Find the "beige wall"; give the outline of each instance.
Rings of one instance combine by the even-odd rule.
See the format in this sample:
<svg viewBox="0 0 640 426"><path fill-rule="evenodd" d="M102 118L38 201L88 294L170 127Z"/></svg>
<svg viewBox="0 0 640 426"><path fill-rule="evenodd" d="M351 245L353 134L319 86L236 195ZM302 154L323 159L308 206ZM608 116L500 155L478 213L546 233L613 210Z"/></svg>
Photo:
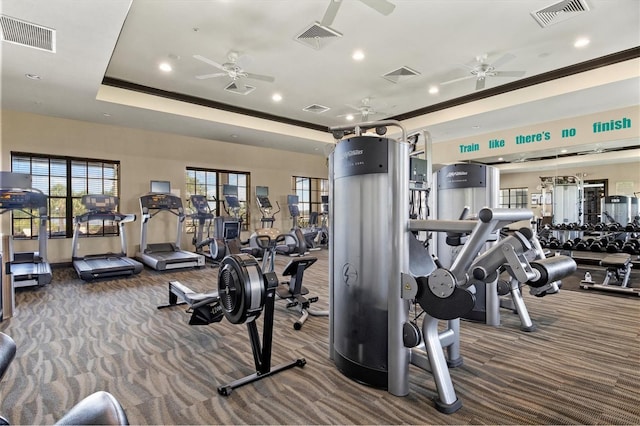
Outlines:
<svg viewBox="0 0 640 426"><path fill-rule="evenodd" d="M127 227L128 255L135 255L140 236L140 210L138 197L148 191L150 180L170 180L173 190L179 190L184 197L185 185L185 170L187 166L251 172L252 195L256 185L268 186L272 202L278 201L285 208L277 217L276 228L289 229L291 224L286 207L286 195L291 193L291 177L295 175L324 178L328 175L327 160L322 156L308 155L181 136L10 111L3 110L2 117L0 160L2 170L11 170L11 151L17 151L42 154L72 156L121 161L121 211L125 213L136 213L139 219ZM150 222L148 242L174 241L175 237L175 217L165 213ZM80 253L98 253L118 250L119 239L113 237L82 239ZM71 239L55 239L49 241L49 260L53 263L71 261ZM250 230L259 226L260 213L252 202ZM34 250L35 241L16 241L15 250ZM10 231L9 215L3 215L0 225L0 232L7 235ZM189 235L182 238L182 247L188 250L192 248Z"/></svg>
<svg viewBox="0 0 640 426"><path fill-rule="evenodd" d="M284 208L277 218L276 227L285 230L290 228L291 222L286 209L286 195L291 192L291 175L327 178L327 160L322 156L308 155L181 136L10 111L1 111L0 165L2 170L10 170L11 151L93 158L121 161L121 212L139 214L138 197L149 190L149 180L171 180L172 188L184 195L186 166L251 172L252 195L256 185L269 186L271 202L278 201ZM616 183L632 181L635 192L640 191L640 160L618 165L581 167L577 166L558 167L554 170L522 173L501 173L501 188L527 187L530 194L539 192L540 176L587 174L586 179L609 179L609 194L615 194ZM150 222L148 242L174 241L175 237L175 221L173 215L158 215ZM81 240L81 253L98 253L118 250L118 238L106 237ZM49 257L51 262L68 262L71 258L71 239L55 239L49 241ZM135 255L140 236L140 219L127 227L129 256ZM258 228L260 213L252 202L250 229ZM16 250L33 250L36 242L28 241L16 241ZM0 233L10 233L9 215L3 215L0 225ZM442 161L446 147L446 143L434 150L434 162ZM189 235L182 238L182 247L188 250L192 248ZM531 206L536 214L540 214L539 208Z"/></svg>

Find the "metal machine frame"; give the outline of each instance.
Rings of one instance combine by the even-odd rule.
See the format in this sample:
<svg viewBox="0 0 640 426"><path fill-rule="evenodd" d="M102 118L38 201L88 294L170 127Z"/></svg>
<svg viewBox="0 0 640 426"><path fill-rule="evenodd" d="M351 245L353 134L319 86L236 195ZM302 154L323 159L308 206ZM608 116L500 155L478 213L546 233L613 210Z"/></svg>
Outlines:
<svg viewBox="0 0 640 426"><path fill-rule="evenodd" d="M482 209L477 220L409 220L409 146L404 128L397 121L381 121L329 129L339 141L330 157L330 208L331 230L329 266L330 292L330 324L329 355L342 373L358 381L387 389L392 395L405 396L409 391L409 365L413 364L432 373L437 389L436 408L445 413L453 413L463 405L455 393L448 368L463 363L459 351L459 318L473 308L474 296L468 289L472 284L472 272L481 267L494 273L503 268L521 282L540 288L576 270L576 264L571 258L564 256L531 262L506 240L495 245L495 251L482 258L476 256L492 234L507 224L533 218L533 212L523 209ZM469 233L469 237L450 269L439 267L412 233L421 231ZM424 311L421 331L410 325L409 310L411 301L417 302ZM403 131L399 141L381 137L386 131L386 126L397 126ZM377 135L363 135L362 130L375 128ZM439 320L448 320L446 330L439 330ZM515 261L518 267L504 267ZM344 140L345 135L352 133L356 135Z"/></svg>

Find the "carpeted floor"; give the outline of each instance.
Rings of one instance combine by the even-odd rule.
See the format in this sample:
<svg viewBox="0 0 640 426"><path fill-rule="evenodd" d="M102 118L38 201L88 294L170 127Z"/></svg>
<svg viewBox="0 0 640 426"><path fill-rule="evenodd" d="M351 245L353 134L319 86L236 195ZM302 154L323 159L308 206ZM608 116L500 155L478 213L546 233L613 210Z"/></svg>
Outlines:
<svg viewBox="0 0 640 426"><path fill-rule="evenodd" d="M210 268L162 273L146 270L136 277L86 283L78 279L71 268L55 269L53 283L45 288L20 290L17 294L15 317L0 323L0 330L15 338L19 352L0 384L0 411L12 424L51 424L80 399L97 390L108 390L122 403L132 424L640 424L640 301L591 291L565 291L539 299L523 292L530 316L539 329L531 334L520 331L518 316L504 310L500 328L464 321L461 327L461 344L464 366L450 370L455 389L464 406L457 413L446 415L434 409L435 386L431 374L411 366L410 392L405 398L356 383L339 373L328 356L328 317L311 317L299 332L292 329L297 313L288 311L281 300L276 306L273 357L273 365L303 357L308 361L304 368L294 368L241 388L226 397L218 395L215 387L254 372L252 352L246 328L226 321L207 326L188 326L189 315L181 307L159 310L155 307L168 301L168 281L176 279L200 292L217 287L217 269ZM317 309L328 309L327 251L313 253L319 260L305 274L305 284L319 299ZM281 272L288 259L279 257L276 270Z"/></svg>

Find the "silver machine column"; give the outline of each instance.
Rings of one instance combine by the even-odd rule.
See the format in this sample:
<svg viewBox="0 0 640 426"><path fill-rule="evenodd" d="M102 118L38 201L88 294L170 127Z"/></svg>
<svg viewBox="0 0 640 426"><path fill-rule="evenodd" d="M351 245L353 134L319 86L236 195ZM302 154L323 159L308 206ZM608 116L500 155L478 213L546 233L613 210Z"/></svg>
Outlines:
<svg viewBox="0 0 640 426"><path fill-rule="evenodd" d="M493 208L498 207L500 183L499 170L495 167L479 164L460 163L445 166L433 174L436 185L435 208L437 220L448 220L465 219L476 215L481 209L486 207ZM485 284L479 282L476 291L476 308L465 317L469 319L484 322L489 325L500 326L500 316L499 312L500 302L497 290L497 281ZM442 265L449 268L453 263L464 242L464 236L447 233L438 233L437 238L437 255Z"/></svg>
<svg viewBox="0 0 640 426"><path fill-rule="evenodd" d="M407 300L401 298L401 274L409 271L409 247L407 225L409 214L409 144L374 135L360 135L358 130L356 136L341 140L330 157L330 215L331 219L330 260L330 355L341 372L352 379L377 387L385 388L394 395L403 396L408 394L409 359L410 350L403 345L402 324L407 321L409 305Z"/></svg>

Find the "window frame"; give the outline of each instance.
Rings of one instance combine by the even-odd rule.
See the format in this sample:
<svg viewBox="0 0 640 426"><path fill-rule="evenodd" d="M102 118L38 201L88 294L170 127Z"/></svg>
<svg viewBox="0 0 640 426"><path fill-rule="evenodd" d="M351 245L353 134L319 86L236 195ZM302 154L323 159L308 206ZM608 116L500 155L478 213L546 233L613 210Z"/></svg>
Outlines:
<svg viewBox="0 0 640 426"><path fill-rule="evenodd" d="M498 204L500 208L529 208L529 200L528 187L518 187L516 188L501 188L499 195L499 202Z"/></svg>
<svg viewBox="0 0 640 426"><path fill-rule="evenodd" d="M228 185L235 186L238 190L238 200L241 206L239 214L242 226L241 229L245 231L249 229L249 225L251 218L249 206L251 182L251 172L232 170L213 169L200 167L188 166L185 169L185 192L188 205L190 205L190 196L194 194L206 195L208 201L216 207L213 211L214 217L218 217L222 213L227 214L224 208L223 186ZM187 233L191 233L195 232L195 221L188 217L185 227ZM192 182L189 180L196 179L199 172L205 177L205 183L200 183L196 180ZM209 184L207 179L215 174L215 184ZM215 188L215 199L211 198L212 193L211 188ZM193 177L189 176L189 172L193 172Z"/></svg>
<svg viewBox="0 0 640 426"><path fill-rule="evenodd" d="M319 219L322 214L322 205L321 196L329 196L329 180L324 178L320 178L300 176L292 176L292 190L294 194L298 196L299 202L300 217L298 219L299 226L304 227L309 225L310 218L312 213L317 213ZM298 184L304 184L303 188Z"/></svg>
<svg viewBox="0 0 640 426"><path fill-rule="evenodd" d="M48 239L72 238L74 231L74 218L76 214L80 214L85 211L81 203L82 196L90 193L112 195L119 197L120 191L120 178L121 168L120 161L112 160L11 151L11 172L25 173L30 174L34 180L33 187L40 190L48 196L47 217L47 234ZM26 218L27 214L16 215L17 210L13 210L11 221L11 235L19 239L38 239L37 231L40 223L36 212L30 212L37 215ZM85 236L119 236L118 226L105 220L99 225L94 225L99 221L92 221L92 224L85 224ZM29 236L16 234L16 223L26 223L30 224L31 231ZM85 176L80 176L74 173L74 163L76 171L82 165L86 172ZM112 170L110 177L106 178L110 185L105 185L105 169ZM100 192L96 191L89 192L99 180ZM19 166L21 159L23 163L28 162L28 171ZM76 189L82 181L84 185L82 190L74 191L74 184ZM99 177L94 175L98 167L101 171ZM61 224L58 230L54 232L55 224ZM111 191L105 191L105 187L110 187ZM34 162L39 165L34 170ZM46 181L46 190L42 187ZM58 167L51 167L54 163ZM59 185L63 187L55 189ZM24 226L18 226L19 230ZM89 233L89 229L95 230Z"/></svg>

